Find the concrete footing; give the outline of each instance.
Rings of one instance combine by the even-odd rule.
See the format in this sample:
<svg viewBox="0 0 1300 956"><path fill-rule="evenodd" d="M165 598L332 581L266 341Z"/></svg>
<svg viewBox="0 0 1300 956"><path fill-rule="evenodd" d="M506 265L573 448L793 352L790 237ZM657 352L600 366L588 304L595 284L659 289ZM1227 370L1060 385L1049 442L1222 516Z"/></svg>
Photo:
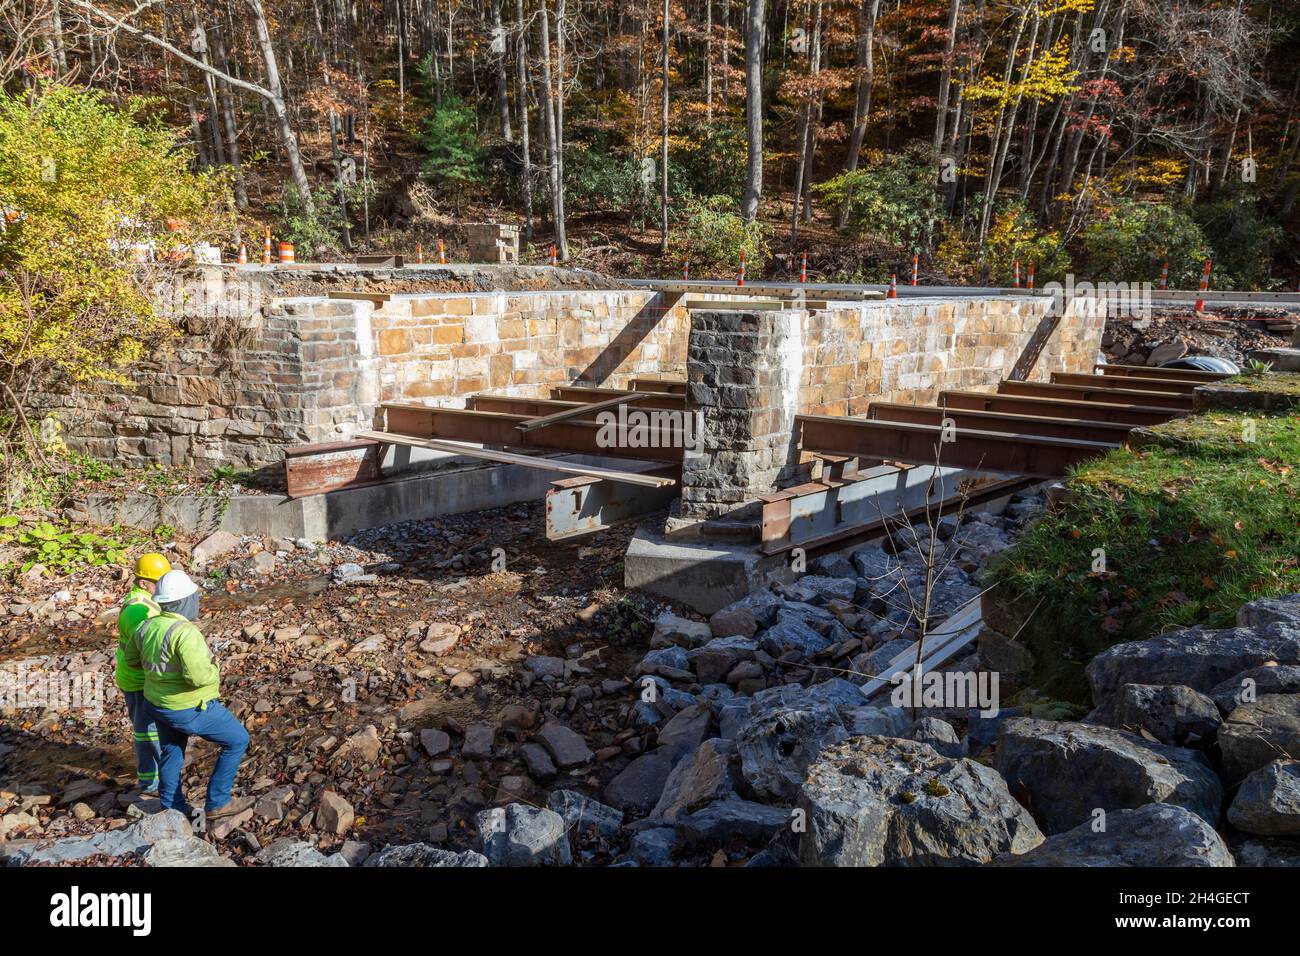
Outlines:
<svg viewBox="0 0 1300 956"><path fill-rule="evenodd" d="M257 534L321 541L337 539L368 528L448 514L458 514L541 500L560 475L532 468L505 465L459 464L389 482L296 499L274 494L245 494L228 497L208 496L91 495L80 501L71 509L86 523L151 530L165 524L184 534L201 535L220 529L239 534ZM567 455L554 457L567 462L618 468L627 462L597 457Z"/></svg>
<svg viewBox="0 0 1300 956"><path fill-rule="evenodd" d="M709 614L743 597L766 582L793 577L788 571L789 562L787 556L762 556L757 544L696 541L672 541L644 525L637 528L624 559L624 584L683 603L702 613Z"/></svg>

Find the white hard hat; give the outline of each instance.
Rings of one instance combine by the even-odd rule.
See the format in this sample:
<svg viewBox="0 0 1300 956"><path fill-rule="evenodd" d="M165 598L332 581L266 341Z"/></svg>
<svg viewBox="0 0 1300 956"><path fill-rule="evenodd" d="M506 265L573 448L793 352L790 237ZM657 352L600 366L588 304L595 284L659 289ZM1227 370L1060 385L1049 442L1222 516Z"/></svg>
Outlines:
<svg viewBox="0 0 1300 956"><path fill-rule="evenodd" d="M180 601L198 592L199 588L183 570L172 570L163 575L160 579L153 597L156 603L165 604Z"/></svg>

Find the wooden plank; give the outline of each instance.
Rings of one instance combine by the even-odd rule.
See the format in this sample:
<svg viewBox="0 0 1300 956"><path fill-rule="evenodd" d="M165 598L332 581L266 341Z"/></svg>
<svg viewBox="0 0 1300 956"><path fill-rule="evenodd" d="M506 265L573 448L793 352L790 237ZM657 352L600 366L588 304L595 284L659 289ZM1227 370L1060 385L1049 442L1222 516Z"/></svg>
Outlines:
<svg viewBox="0 0 1300 956"><path fill-rule="evenodd" d="M637 392L682 395L687 394L687 379L675 379L644 377L634 377L629 380L629 388Z"/></svg>
<svg viewBox="0 0 1300 956"><path fill-rule="evenodd" d="M1158 368L1160 367L1096 364L1093 368L1103 376L1148 378L1153 376L1181 381L1194 381L1200 383L1216 381L1231 377L1228 373L1221 373L1190 369Z"/></svg>
<svg viewBox="0 0 1300 956"><path fill-rule="evenodd" d="M1179 416L1179 411L1147 406L1077 401L954 390L940 392L939 403L941 407L1055 418L1066 418L1104 422L1120 422L1136 426L1158 424Z"/></svg>
<svg viewBox="0 0 1300 956"><path fill-rule="evenodd" d="M560 411L525 421L516 426L521 432L527 432L586 415L591 415L609 408L640 401L642 396L635 394L631 394L623 396L616 396L594 403Z"/></svg>
<svg viewBox="0 0 1300 956"><path fill-rule="evenodd" d="M573 385L569 386L550 386L552 400L578 401L586 405L605 396L629 395L634 390L582 385ZM666 392L656 392L645 390L637 390L638 395L652 396L654 401L662 403L649 405L649 407L668 408L684 408L685 395ZM642 402L649 401L643 397Z"/></svg>
<svg viewBox="0 0 1300 956"><path fill-rule="evenodd" d="M467 457L565 474L596 477L612 481L657 488L667 487L677 483L671 479L609 469L587 465L581 465L524 455L492 450L445 440L429 439L393 433L362 430L356 433L357 437L411 447L426 448Z"/></svg>
<svg viewBox="0 0 1300 956"><path fill-rule="evenodd" d="M1186 394L1192 394L1197 387L1204 383L1194 381L1170 379L1156 376L1154 370L1151 377L1124 376L1106 376L1084 373L1052 372L1049 380L1054 384L1079 385L1104 389L1118 392L1148 390Z"/></svg>
<svg viewBox="0 0 1300 956"><path fill-rule="evenodd" d="M339 300L367 301L377 305L382 305L391 300L391 295L384 293L372 293L357 291L346 291L332 290L327 293L327 298Z"/></svg>
<svg viewBox="0 0 1300 956"><path fill-rule="evenodd" d="M1056 398L1067 400L1152 406L1170 409L1190 411L1192 407L1192 396L1171 392L1130 390L1120 394L1110 389L1081 386L1004 380L997 385L998 394L1033 397Z"/></svg>

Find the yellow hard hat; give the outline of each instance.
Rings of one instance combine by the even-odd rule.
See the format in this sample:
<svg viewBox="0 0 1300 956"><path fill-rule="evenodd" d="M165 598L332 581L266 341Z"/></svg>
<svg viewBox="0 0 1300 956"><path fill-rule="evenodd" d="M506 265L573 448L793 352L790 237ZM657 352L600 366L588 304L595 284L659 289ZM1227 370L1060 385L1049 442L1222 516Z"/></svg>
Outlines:
<svg viewBox="0 0 1300 956"><path fill-rule="evenodd" d="M157 553L147 553L140 556L135 565L135 576L146 580L157 581L172 569L168 560L164 555Z"/></svg>

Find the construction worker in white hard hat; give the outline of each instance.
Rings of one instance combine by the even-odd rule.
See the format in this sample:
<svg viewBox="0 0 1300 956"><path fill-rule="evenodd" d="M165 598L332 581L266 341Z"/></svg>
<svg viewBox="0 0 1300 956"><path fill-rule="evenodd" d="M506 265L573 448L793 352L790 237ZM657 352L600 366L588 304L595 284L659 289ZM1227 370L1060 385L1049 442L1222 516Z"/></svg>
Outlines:
<svg viewBox="0 0 1300 956"><path fill-rule="evenodd" d="M145 793L156 793L158 788L158 768L160 747L157 729L148 713L143 697L144 673L137 667L128 666L125 660L126 650L133 643L136 630L148 619L159 614L161 610L152 597L159 581L172 567L163 554L145 553L135 562L134 582L124 599L118 618L118 638L116 652L115 682L124 695L127 713L131 723L139 786Z"/></svg>
<svg viewBox="0 0 1300 956"><path fill-rule="evenodd" d="M138 628L128 663L141 668L145 674L144 693L147 707L158 728L161 750L159 769L159 794L162 807L192 813L182 791L181 778L185 748L191 735L216 743L221 748L209 782L205 805L205 818L210 821L232 814L231 788L250 739L243 725L218 701L220 674L201 631L192 623L199 615L200 589L183 571L173 570L162 576L153 597L161 611Z"/></svg>

